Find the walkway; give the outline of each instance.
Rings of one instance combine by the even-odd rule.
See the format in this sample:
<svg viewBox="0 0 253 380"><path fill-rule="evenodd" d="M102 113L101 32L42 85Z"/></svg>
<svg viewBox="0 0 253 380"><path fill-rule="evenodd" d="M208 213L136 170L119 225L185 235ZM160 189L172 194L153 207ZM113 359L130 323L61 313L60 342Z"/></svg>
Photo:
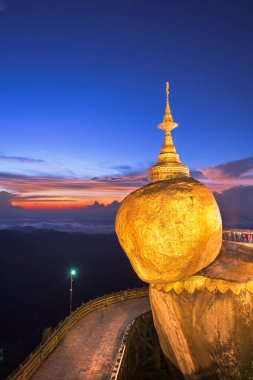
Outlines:
<svg viewBox="0 0 253 380"><path fill-rule="evenodd" d="M120 302L95 311L82 318L76 325L72 327L55 350L32 377L32 380L106 380L109 378L115 362L121 340L126 326L137 316L149 310L150 306L148 297L143 298L138 298Z"/></svg>

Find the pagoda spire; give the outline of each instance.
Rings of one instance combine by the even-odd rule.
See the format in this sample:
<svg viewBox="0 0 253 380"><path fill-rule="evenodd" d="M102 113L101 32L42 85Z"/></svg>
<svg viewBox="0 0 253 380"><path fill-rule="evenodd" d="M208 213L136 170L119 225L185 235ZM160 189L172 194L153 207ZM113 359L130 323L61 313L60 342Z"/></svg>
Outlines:
<svg viewBox="0 0 253 380"><path fill-rule="evenodd" d="M169 100L169 82L166 82L166 102L165 111L164 115L163 120L157 127L165 131L169 130L170 131L178 126L178 124L174 122L170 109Z"/></svg>
<svg viewBox="0 0 253 380"><path fill-rule="evenodd" d="M166 103L164 116L162 122L157 127L165 132L164 141L159 155L157 163L149 169L150 182L153 182L181 177L189 176L189 168L182 164L174 146L171 134L171 131L179 125L174 122L170 109L169 100L169 84L170 83L166 82Z"/></svg>

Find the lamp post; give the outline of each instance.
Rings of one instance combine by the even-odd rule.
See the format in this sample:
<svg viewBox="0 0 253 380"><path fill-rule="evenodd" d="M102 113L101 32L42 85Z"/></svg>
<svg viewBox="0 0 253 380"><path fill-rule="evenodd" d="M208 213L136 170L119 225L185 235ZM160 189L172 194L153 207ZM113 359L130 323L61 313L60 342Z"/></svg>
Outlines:
<svg viewBox="0 0 253 380"><path fill-rule="evenodd" d="M76 270L75 269L71 269L70 272L70 315L72 312L72 303L73 287L73 278L76 274Z"/></svg>

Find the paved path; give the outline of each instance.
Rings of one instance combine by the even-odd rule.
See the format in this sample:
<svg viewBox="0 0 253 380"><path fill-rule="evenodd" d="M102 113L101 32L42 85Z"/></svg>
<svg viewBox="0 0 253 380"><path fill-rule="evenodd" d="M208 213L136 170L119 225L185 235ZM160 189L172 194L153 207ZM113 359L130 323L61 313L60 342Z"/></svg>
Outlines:
<svg viewBox="0 0 253 380"><path fill-rule="evenodd" d="M59 345L33 376L31 380L105 380L109 379L112 369L115 363L116 357L123 334L126 327L135 317L150 309L149 298L145 297L125 301L110 305L85 316L68 332Z"/></svg>

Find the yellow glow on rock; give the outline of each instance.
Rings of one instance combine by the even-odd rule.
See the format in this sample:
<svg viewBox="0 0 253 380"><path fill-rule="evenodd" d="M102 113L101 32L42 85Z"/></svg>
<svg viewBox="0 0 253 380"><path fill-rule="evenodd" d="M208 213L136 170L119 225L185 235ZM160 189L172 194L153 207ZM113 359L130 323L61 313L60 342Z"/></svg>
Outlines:
<svg viewBox="0 0 253 380"><path fill-rule="evenodd" d="M218 206L212 194L205 185L190 177L185 177L151 183L133 192L124 199L118 211L116 219L116 231L118 238L134 269L142 280L151 283L166 284L193 275L213 261L219 253L222 241L222 224Z"/></svg>

